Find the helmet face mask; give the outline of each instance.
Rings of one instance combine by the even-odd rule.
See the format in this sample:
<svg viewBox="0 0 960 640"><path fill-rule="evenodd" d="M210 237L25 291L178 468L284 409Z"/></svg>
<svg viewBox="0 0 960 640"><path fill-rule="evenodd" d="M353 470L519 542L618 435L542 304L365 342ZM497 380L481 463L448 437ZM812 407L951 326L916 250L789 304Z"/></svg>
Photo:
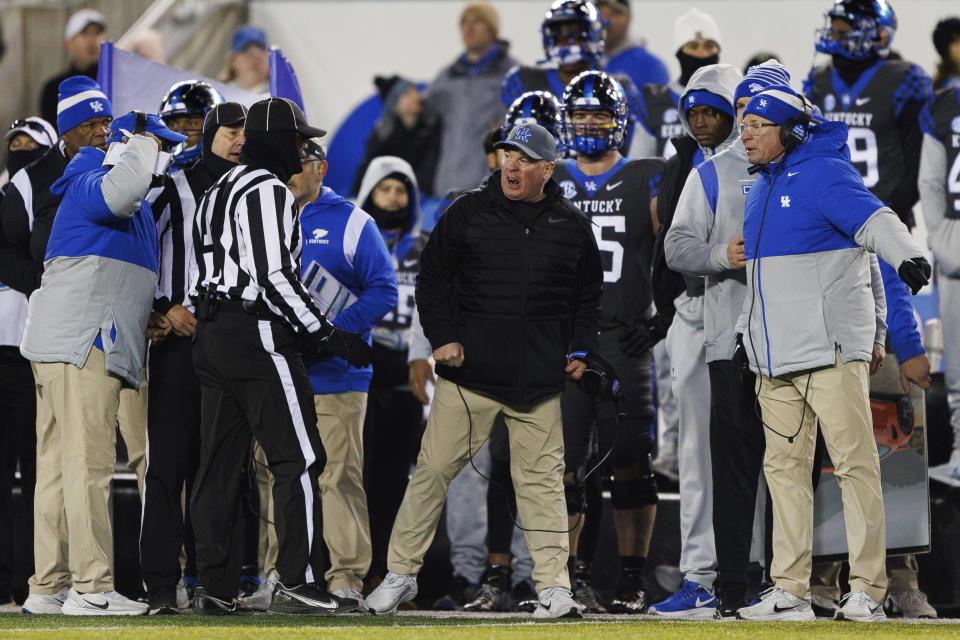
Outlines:
<svg viewBox="0 0 960 640"><path fill-rule="evenodd" d="M623 145L627 123L627 105L622 89L617 81L606 73L598 71L586 71L574 78L566 88L563 98L562 137L566 146L580 153L589 155L618 149ZM602 123L576 121L575 114L585 112L607 112L610 116L610 121Z"/></svg>
<svg viewBox="0 0 960 640"><path fill-rule="evenodd" d="M897 18L891 6L884 0L835 0L834 5L824 13L825 22L824 27L816 31L816 50L831 55L838 55L851 60L865 59L873 55L884 56L888 54L897 28ZM841 21L850 27L847 29L838 29L834 27L835 21Z"/></svg>
<svg viewBox="0 0 960 640"><path fill-rule="evenodd" d="M605 28L602 18L594 5L584 0L556 0L546 14L541 29L546 60L561 65L570 65L585 61L596 63L602 58L605 46Z"/></svg>
<svg viewBox="0 0 960 640"><path fill-rule="evenodd" d="M189 80L176 83L172 86L164 97L159 108L158 115L166 122L171 118L188 115L199 115L202 119L215 105L226 101L223 97L213 86L206 82L195 80ZM173 150L173 163L176 167L183 168L192 165L201 155L203 145L199 142L189 147L189 140L177 145Z"/></svg>
<svg viewBox="0 0 960 640"><path fill-rule="evenodd" d="M502 139L506 139L513 126L536 123L547 129L558 142L558 151L562 151L560 131L561 117L561 109L559 101L552 93L545 91L531 91L523 94L514 101L506 113L501 130Z"/></svg>

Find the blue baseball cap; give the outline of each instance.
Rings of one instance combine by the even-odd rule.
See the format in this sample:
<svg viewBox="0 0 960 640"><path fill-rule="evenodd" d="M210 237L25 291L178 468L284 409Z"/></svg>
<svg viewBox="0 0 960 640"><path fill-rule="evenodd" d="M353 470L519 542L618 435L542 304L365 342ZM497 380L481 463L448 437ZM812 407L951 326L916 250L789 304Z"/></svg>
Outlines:
<svg viewBox="0 0 960 640"><path fill-rule="evenodd" d="M749 102L744 110L743 115L753 114L766 119L775 124L782 125L788 120L802 115L807 112L805 103L795 91L786 85L772 85L755 95Z"/></svg>
<svg viewBox="0 0 960 640"><path fill-rule="evenodd" d="M146 131L171 144L177 144L187 140L188 137L168 129L159 116L153 113L144 115L146 119ZM113 120L110 126L110 134L107 143L121 142L125 134L120 130L125 130L129 132L134 132L137 122L137 112L132 111Z"/></svg>
<svg viewBox="0 0 960 640"><path fill-rule="evenodd" d="M264 49L268 48L267 40L265 32L261 29L250 24L246 24L237 28L232 37L231 50L235 53L241 52L248 46L252 44L256 44Z"/></svg>

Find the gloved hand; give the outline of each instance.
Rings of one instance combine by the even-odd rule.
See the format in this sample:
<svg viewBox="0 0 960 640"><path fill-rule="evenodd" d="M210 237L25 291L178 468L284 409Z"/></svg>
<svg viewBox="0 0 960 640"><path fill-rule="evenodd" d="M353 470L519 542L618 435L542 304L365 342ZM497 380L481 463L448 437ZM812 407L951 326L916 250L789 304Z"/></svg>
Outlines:
<svg viewBox="0 0 960 640"><path fill-rule="evenodd" d="M656 315L633 325L628 326L619 339L624 354L633 357L637 357L654 346L667 335L660 317Z"/></svg>
<svg viewBox="0 0 960 640"><path fill-rule="evenodd" d="M929 283L932 272L932 268L929 262L923 257L916 257L903 261L897 271L899 277L908 285L911 290L912 295L916 295L922 287Z"/></svg>
<svg viewBox="0 0 960 640"><path fill-rule="evenodd" d="M372 363L372 349L362 337L360 333L352 332L340 329L331 324L327 324L318 331L307 336L307 342L310 348L319 355L328 355L343 358L352 366L359 368L366 367Z"/></svg>
<svg viewBox="0 0 960 640"><path fill-rule="evenodd" d="M750 371L749 366L749 361L743 341L743 336L740 332L735 335L736 343L736 347L732 358L737 382L742 386L743 383Z"/></svg>

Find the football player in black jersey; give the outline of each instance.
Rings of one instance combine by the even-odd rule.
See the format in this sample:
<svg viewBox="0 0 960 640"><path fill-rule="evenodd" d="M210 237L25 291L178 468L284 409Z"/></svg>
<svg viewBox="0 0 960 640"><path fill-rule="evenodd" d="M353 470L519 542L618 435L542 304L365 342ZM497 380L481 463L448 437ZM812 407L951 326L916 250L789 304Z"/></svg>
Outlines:
<svg viewBox="0 0 960 640"><path fill-rule="evenodd" d="M637 328L650 314L652 298L649 269L655 232L651 211L651 186L661 169L660 159L629 160L620 154L627 121L627 103L617 81L601 71L587 71L577 76L567 87L563 96L562 129L566 145L578 155L557 164L554 176L568 197L592 220L604 268L600 350L615 366L626 394L626 412L618 424L617 408L587 395L574 384L568 384L561 397L565 448L565 487L571 527L582 523L584 474L592 435L596 429L601 454L611 450L606 465L612 469L613 481L611 495L622 569L614 599L607 610L616 613L641 613L646 605L642 573L656 514L657 492L650 465L652 406L652 358L649 348L636 348ZM571 558L575 558L579 525L571 534Z"/></svg>
<svg viewBox="0 0 960 640"><path fill-rule="evenodd" d="M529 91L547 91L556 96L562 95L568 83L583 71L601 69L605 44L605 30L602 17L596 7L587 0L556 0L547 12L541 26L545 59L539 62L550 66L529 66L517 65L508 72L501 87L501 97L505 106L511 106L518 97ZM627 141L631 140L635 122L639 119L639 91L625 74L615 74L616 79L620 83L627 101L628 111L628 123L625 135Z"/></svg>
<svg viewBox="0 0 960 640"><path fill-rule="evenodd" d="M816 50L831 55L831 62L812 69L804 84L803 91L822 111L826 118L845 122L848 126L848 145L852 162L860 172L868 189L896 212L908 227L914 227L913 205L918 201L917 181L922 137L918 116L923 108L932 98L932 83L928 75L916 64L888 57L898 21L890 4L883 0L835 0L833 6L825 12L825 26L818 31Z"/></svg>

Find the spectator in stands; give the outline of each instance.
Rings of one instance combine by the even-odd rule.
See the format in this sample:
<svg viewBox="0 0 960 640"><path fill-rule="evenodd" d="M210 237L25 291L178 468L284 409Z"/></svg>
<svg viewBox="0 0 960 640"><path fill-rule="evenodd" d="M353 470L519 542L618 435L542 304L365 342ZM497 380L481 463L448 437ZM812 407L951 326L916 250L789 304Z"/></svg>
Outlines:
<svg viewBox="0 0 960 640"><path fill-rule="evenodd" d="M934 90L960 87L960 17L953 16L942 20L938 22L932 36L934 46L940 58L933 79Z"/></svg>
<svg viewBox="0 0 960 640"><path fill-rule="evenodd" d="M395 156L404 158L413 168L422 193L433 194L433 183L440 146L441 120L433 110L425 106L420 92L416 84L398 75L389 77L376 77L374 82L383 103L383 114L377 122L366 143L364 157L356 172L352 191L356 193L372 159L381 156Z"/></svg>
<svg viewBox="0 0 960 640"><path fill-rule="evenodd" d="M84 75L96 81L101 44L105 41L106 19L100 12L90 9L81 9L71 15L66 25L64 35L69 64L65 71L50 79L44 84L40 99L40 110L42 118L52 123L57 121L58 89L62 81L72 76Z"/></svg>
<svg viewBox="0 0 960 640"><path fill-rule="evenodd" d="M8 182L0 186L0 203L2 203L5 192L14 176L19 170L41 157L56 143L57 137L55 129L46 121L38 117L14 120L5 135L5 143L7 148L6 167Z"/></svg>
<svg viewBox="0 0 960 640"><path fill-rule="evenodd" d="M649 83L664 85L668 84L670 80L667 68L660 58L648 51L642 41L638 42L629 38L629 28L631 17L631 9L630 0L598 0L596 4L606 23L606 44L605 53L607 61L604 71L613 74L618 73L627 74L637 90Z"/></svg>
<svg viewBox="0 0 960 640"><path fill-rule="evenodd" d="M472 188L489 172L478 144L490 127L501 120L504 111L499 96L499 87L507 71L517 63L509 54L507 42L499 39L499 15L489 2L480 1L469 4L460 15L460 31L466 50L459 58L439 73L425 93L426 104L442 117L443 123L438 164L433 183L433 193L444 194L453 189Z"/></svg>
<svg viewBox="0 0 960 640"><path fill-rule="evenodd" d="M265 32L260 28L247 24L240 27L234 32L231 43L231 51L227 58L225 68L221 73L219 79L232 85L250 92L261 94L269 91L269 67L268 46Z"/></svg>

